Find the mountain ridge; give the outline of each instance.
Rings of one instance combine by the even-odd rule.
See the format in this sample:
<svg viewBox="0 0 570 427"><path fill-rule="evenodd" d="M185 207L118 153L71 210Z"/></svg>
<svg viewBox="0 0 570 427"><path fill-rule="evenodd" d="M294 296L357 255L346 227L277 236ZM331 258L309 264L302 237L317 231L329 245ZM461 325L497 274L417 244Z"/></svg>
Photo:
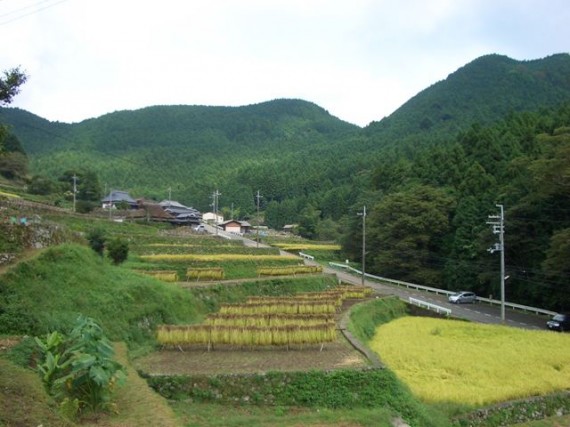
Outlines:
<svg viewBox="0 0 570 427"><path fill-rule="evenodd" d="M234 204L245 204L249 213L252 208L251 194L260 189L266 192L266 202L306 197L342 186L343 191L360 176L377 167L386 150L407 150L412 153L466 130L474 123L487 124L500 120L509 113L523 110L534 111L570 100L570 54L558 54L535 60L519 61L502 55L492 54L477 58L417 94L389 116L364 128L342 121L314 103L297 99L279 99L238 107L194 106L151 106L135 110L124 110L71 124L51 122L19 109L0 109L0 122L9 124L30 156L32 173L58 178L63 171L86 167L97 170L101 182L149 197L163 198L164 188L176 188L181 200L203 209L208 207L211 188L227 186L242 194Z"/></svg>

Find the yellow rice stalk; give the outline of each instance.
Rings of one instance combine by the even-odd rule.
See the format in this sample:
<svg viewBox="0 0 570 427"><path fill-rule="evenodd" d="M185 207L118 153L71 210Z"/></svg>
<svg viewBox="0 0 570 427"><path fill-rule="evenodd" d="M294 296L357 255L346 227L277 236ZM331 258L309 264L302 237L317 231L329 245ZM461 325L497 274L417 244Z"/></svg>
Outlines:
<svg viewBox="0 0 570 427"><path fill-rule="evenodd" d="M219 267L210 267L206 268L188 268L186 274L186 278L188 282L191 279L196 279L196 281L205 280L222 280L224 277L224 272L223 268Z"/></svg>

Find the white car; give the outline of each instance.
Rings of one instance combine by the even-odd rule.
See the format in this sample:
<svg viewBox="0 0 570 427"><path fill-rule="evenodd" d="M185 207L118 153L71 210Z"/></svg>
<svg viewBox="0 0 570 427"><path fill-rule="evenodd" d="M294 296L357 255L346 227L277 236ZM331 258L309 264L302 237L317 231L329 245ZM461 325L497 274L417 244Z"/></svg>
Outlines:
<svg viewBox="0 0 570 427"><path fill-rule="evenodd" d="M475 293L466 291L462 291L451 295L447 298L450 303L457 303L455 304L466 303L474 303L477 301L477 297Z"/></svg>
<svg viewBox="0 0 570 427"><path fill-rule="evenodd" d="M199 232L205 232L206 230L205 226L202 224L200 224L196 226L193 229L194 231Z"/></svg>

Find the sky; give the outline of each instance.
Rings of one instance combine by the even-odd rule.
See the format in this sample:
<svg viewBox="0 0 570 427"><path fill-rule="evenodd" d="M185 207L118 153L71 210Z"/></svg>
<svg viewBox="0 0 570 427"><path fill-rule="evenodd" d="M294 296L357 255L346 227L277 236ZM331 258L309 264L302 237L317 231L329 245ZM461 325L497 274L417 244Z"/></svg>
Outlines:
<svg viewBox="0 0 570 427"><path fill-rule="evenodd" d="M242 106L282 98L297 98L315 103L342 120L362 126L390 115L413 96L480 56L495 52L519 60L530 60L570 51L570 1L564 0L181 0L0 0L0 72L19 66L29 77L12 104L49 120L72 123L120 110L132 110L154 105L195 105Z"/></svg>

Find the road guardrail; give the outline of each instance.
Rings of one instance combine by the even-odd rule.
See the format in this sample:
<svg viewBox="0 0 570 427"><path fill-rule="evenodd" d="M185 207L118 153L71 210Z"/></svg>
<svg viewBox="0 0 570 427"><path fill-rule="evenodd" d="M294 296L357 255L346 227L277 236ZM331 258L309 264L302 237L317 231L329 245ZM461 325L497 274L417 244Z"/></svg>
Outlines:
<svg viewBox="0 0 570 427"><path fill-rule="evenodd" d="M365 273L364 276L369 279L404 287L448 296L456 292L406 282ZM539 315L552 316L556 314L556 312L540 308L533 307L515 303L505 302L505 306L515 310L530 312ZM362 271L345 264L329 262L330 267L341 268L350 271L357 275L362 276ZM477 301L487 303L493 305L501 305L501 301L493 299L481 297L477 297Z"/></svg>

